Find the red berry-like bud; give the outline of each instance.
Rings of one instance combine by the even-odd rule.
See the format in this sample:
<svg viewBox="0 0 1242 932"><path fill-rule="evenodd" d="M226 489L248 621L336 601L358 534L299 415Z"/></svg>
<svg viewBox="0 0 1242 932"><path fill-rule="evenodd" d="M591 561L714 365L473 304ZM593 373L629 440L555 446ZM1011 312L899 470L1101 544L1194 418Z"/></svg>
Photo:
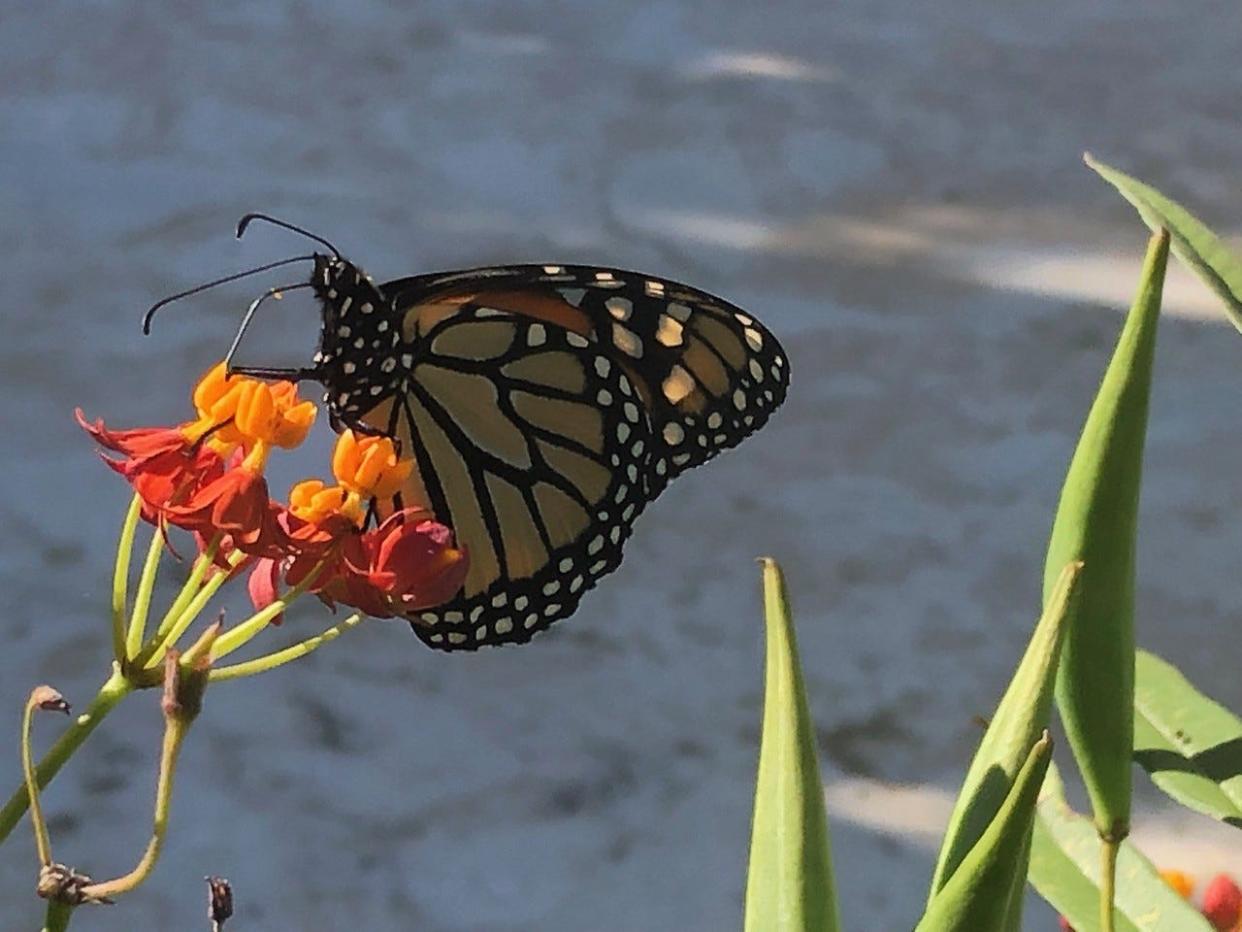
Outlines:
<svg viewBox="0 0 1242 932"><path fill-rule="evenodd" d="M1215 876L1206 887L1203 896L1202 913L1218 932L1232 932L1242 915L1242 891L1230 876L1222 873Z"/></svg>

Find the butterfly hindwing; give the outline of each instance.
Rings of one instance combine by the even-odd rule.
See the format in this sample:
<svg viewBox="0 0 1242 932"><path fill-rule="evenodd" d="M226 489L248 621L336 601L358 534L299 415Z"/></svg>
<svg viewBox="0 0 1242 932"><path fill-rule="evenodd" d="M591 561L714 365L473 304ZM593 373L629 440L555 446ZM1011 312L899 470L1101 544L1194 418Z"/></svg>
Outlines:
<svg viewBox="0 0 1242 932"><path fill-rule="evenodd" d="M631 525L651 496L652 447L648 415L630 377L591 341L573 331L511 313L465 303L422 336L404 391L382 406L388 428L418 465L398 504L426 503L440 520L451 526L471 560L464 590L450 602L410 618L417 634L432 647L467 650L486 644L523 641L574 610L583 592L618 565Z"/></svg>

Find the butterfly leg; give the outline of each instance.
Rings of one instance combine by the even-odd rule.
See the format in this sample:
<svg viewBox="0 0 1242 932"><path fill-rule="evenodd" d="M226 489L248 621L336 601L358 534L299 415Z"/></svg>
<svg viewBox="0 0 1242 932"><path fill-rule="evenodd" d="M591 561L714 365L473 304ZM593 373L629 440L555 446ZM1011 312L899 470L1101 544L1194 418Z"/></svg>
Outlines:
<svg viewBox="0 0 1242 932"><path fill-rule="evenodd" d="M341 433L346 429L351 429L356 434L367 436L386 437L393 439L394 445L399 456L401 451L400 440L394 437L391 431L368 423L360 419L348 422L329 411L329 423L332 430L337 433Z"/></svg>
<svg viewBox="0 0 1242 932"><path fill-rule="evenodd" d="M234 366L229 366L228 375L239 375L256 378L292 381L296 382L317 378L318 374L317 370L313 368L285 368Z"/></svg>

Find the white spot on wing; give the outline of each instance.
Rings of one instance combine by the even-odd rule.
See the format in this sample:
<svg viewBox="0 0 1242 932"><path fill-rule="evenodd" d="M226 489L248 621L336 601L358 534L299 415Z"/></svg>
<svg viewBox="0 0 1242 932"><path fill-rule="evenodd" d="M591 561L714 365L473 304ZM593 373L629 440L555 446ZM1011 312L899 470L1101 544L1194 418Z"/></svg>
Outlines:
<svg viewBox="0 0 1242 932"><path fill-rule="evenodd" d="M632 304L628 299L621 297L612 297L606 300L605 305L609 312L616 320L623 321L628 320L632 311Z"/></svg>
<svg viewBox="0 0 1242 932"><path fill-rule="evenodd" d="M617 321L613 325L613 342L621 351L634 358L641 358L643 354L643 346L640 338L635 333Z"/></svg>
<svg viewBox="0 0 1242 932"><path fill-rule="evenodd" d="M660 314L656 338L663 346L674 347L681 345L683 338L683 325L667 314Z"/></svg>
<svg viewBox="0 0 1242 932"><path fill-rule="evenodd" d="M670 404L677 404L694 390L695 384L693 377L680 365L674 365L662 384L663 393Z"/></svg>

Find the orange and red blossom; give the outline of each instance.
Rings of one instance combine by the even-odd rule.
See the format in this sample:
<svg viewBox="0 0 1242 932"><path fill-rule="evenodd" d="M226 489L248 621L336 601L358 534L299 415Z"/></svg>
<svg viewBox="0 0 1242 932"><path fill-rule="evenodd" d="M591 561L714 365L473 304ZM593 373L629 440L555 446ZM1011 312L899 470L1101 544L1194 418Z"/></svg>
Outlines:
<svg viewBox="0 0 1242 932"><path fill-rule="evenodd" d="M405 612L432 607L450 599L463 585L468 567L465 552L454 547L452 533L448 528L434 521L426 512L412 508L392 515L377 528L363 537L369 562L366 577L371 586L383 593L396 610Z"/></svg>
<svg viewBox="0 0 1242 932"><path fill-rule="evenodd" d="M105 463L128 481L142 501L142 515L149 522L161 524L168 520L167 508L171 503L183 500L199 485L213 481L225 472L224 461L218 454L188 439L182 427L137 429L117 431L108 430L100 419L93 424L86 421L79 408L75 413L80 424L102 447L122 454L122 459L104 458Z"/></svg>
<svg viewBox="0 0 1242 932"><path fill-rule="evenodd" d="M305 439L316 417L317 409L313 402L299 400L296 384L288 382L269 383L250 378L227 374L225 364L221 362L208 371L196 385L192 397L199 418L192 426L213 435L210 441L223 453L238 445L248 452L257 443L289 449L299 446Z"/></svg>
<svg viewBox="0 0 1242 932"><path fill-rule="evenodd" d="M380 618L431 606L451 598L465 580L466 554L454 547L452 532L419 507L403 509L368 531L365 527L374 502L389 501L408 484L415 462L402 457L391 438L344 431L331 458L336 486L311 478L292 487L288 505L271 500L264 470L271 451L301 444L314 420L315 405L298 399L295 385L227 376L221 363L208 372L195 387L193 397L197 418L174 427L111 431L101 421L90 425L79 412L79 421L99 444L121 456L106 462L128 480L142 500L142 514L154 524L178 526L193 533L202 552L215 540L215 563L223 570L234 573L250 562L248 588L257 608L276 601L281 586L306 588L331 606L339 602Z"/></svg>
<svg viewBox="0 0 1242 932"><path fill-rule="evenodd" d="M267 484L259 467L250 462L251 457L247 456L217 477L198 486L187 496L182 504L169 504L163 511L170 523L196 532L205 538L210 534L227 535L233 546L245 550L261 548L282 530L271 511Z"/></svg>
<svg viewBox="0 0 1242 932"><path fill-rule="evenodd" d="M259 561L248 582L252 601L261 608L276 599L281 578L287 586L305 585L330 607L346 604L376 618L440 604L453 596L463 585L467 567L466 554L454 546L452 532L421 507L407 508L392 514L375 528L364 530L368 512L366 502L389 499L402 489L414 470L414 461L401 458L393 441L386 436L359 435L347 429L338 439L332 459L334 477L339 484L332 487L317 479L305 480L292 487L285 525L292 549L284 559Z"/></svg>
<svg viewBox="0 0 1242 932"><path fill-rule="evenodd" d="M365 498L390 498L402 489L412 472L414 465L413 459L400 459L393 440L387 436L357 435L347 428L339 437L334 450L332 462L333 473L342 487Z"/></svg>
<svg viewBox="0 0 1242 932"><path fill-rule="evenodd" d="M280 529L275 519L263 472L271 448L296 446L304 440L315 418L315 404L300 401L293 383L266 384L253 379L227 376L222 362L205 374L192 391L197 418L174 427L111 431L100 420L91 425L78 410L79 423L103 446L123 456L105 461L129 482L142 501L142 514L149 522L181 527L208 541L226 535L232 546L268 550Z"/></svg>

